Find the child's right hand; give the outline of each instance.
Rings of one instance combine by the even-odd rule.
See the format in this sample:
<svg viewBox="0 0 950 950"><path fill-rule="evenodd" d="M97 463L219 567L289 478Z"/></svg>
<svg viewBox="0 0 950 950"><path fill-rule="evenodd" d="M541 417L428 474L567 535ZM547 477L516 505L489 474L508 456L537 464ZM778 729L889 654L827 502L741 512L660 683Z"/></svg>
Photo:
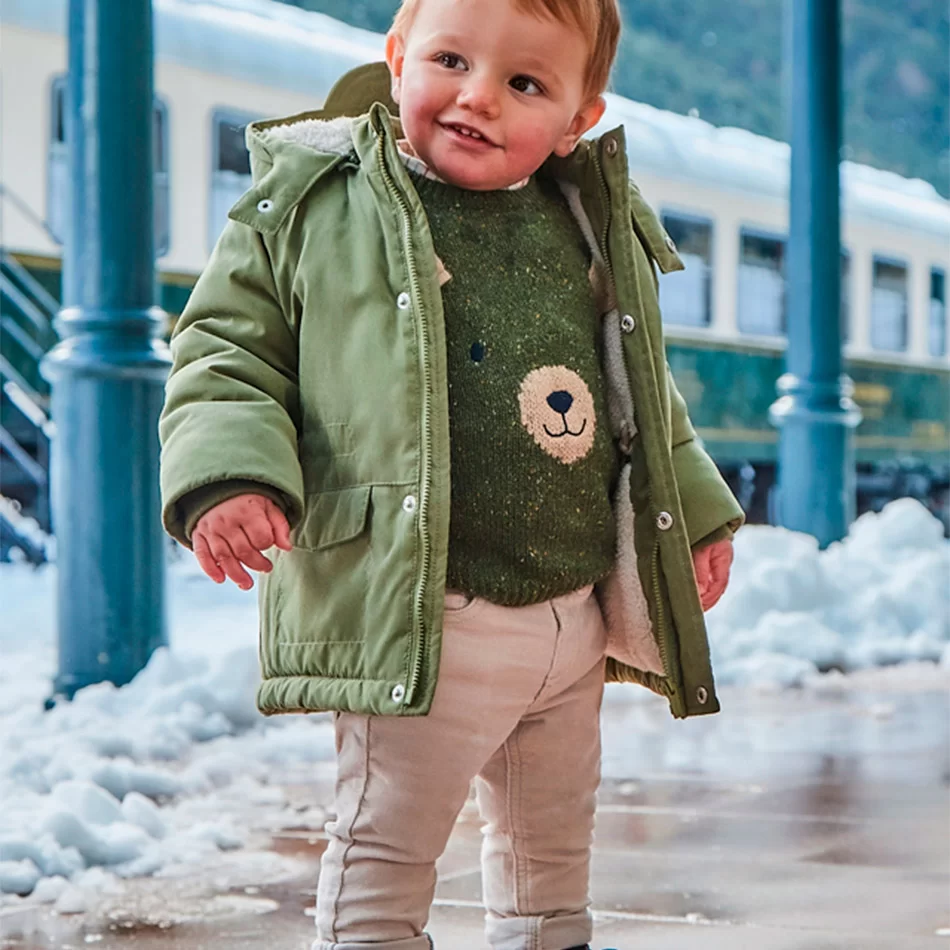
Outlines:
<svg viewBox="0 0 950 950"><path fill-rule="evenodd" d="M241 564L257 571L269 573L274 565L261 552L275 545L286 551L292 550L289 525L285 515L271 499L258 494L243 494L222 502L204 514L198 522L192 534L193 548L200 566L211 579L220 584L228 577L243 590L250 590L254 581Z"/></svg>

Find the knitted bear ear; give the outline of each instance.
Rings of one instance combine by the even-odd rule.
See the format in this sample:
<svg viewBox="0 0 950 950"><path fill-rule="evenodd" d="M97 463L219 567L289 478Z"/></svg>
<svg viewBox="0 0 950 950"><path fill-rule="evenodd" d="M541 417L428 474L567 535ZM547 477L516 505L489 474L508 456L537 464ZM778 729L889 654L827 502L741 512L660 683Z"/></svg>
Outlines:
<svg viewBox="0 0 950 950"><path fill-rule="evenodd" d="M571 465L586 457L593 447L596 424L596 419L592 395L585 381L574 371L560 365L536 368L525 376L518 391L522 423L542 450L564 464Z"/></svg>

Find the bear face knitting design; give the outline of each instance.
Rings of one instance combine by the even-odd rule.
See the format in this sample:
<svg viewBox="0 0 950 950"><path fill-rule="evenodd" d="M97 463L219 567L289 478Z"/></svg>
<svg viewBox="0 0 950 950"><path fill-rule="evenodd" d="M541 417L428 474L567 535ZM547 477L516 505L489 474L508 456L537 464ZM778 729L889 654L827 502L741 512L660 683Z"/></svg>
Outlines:
<svg viewBox="0 0 950 950"><path fill-rule="evenodd" d="M593 447L596 428L596 419L592 395L586 383L577 373L562 365L536 368L525 376L518 391L522 423L543 451L567 465L572 465L587 456Z"/></svg>

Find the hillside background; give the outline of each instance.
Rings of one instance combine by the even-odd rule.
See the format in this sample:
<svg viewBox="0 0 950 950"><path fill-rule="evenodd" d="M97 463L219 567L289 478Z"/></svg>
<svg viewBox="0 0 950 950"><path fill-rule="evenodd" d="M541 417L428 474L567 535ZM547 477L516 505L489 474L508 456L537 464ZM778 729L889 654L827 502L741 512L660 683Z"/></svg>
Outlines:
<svg viewBox="0 0 950 950"><path fill-rule="evenodd" d="M713 124L737 126L777 139L787 139L782 90L782 29L784 0L621 0L625 21L624 35L611 86L613 92L675 112L698 115ZM846 116L843 157L932 182L944 196L950 195L950 17L945 0L844 0L844 75ZM303 8L320 11L365 28L385 33L399 0L281 0Z"/></svg>

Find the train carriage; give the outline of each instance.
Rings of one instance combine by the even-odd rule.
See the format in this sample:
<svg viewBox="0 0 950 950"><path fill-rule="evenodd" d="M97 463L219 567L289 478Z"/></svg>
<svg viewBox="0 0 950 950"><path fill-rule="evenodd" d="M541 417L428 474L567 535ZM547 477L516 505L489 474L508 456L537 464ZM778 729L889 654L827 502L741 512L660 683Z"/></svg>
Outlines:
<svg viewBox="0 0 950 950"><path fill-rule="evenodd" d="M785 258L788 227L789 146L737 129L717 129L697 117L680 116L612 95L598 131L624 124L632 174L675 242L688 268L660 279L670 364L703 441L736 488L753 520L767 520L779 437L767 418L784 365L786 314ZM324 16L266 0L155 0L155 197L160 303L173 320L183 307L234 202L251 182L242 129L252 119L318 108L336 79L351 67L382 58L383 38ZM847 367L863 417L856 438L861 506L878 507L895 494L916 494L947 521L948 411L950 404L946 279L950 256L950 204L929 184L844 161L841 313ZM0 315L3 331L0 352L0 489L48 528L45 494L47 392L37 362L54 337L49 322L60 294L61 250L68 207L64 104L67 0L2 0L3 76L0 90Z"/></svg>
<svg viewBox="0 0 950 950"><path fill-rule="evenodd" d="M669 361L705 445L734 485L754 520L769 520L779 435L767 418L784 365L787 297L784 275L788 225L789 146L740 129L717 129L697 118L665 112L611 95L601 128L624 124L629 145L632 174L676 243L688 268L660 279ZM877 507L898 494L915 494L947 522L950 384L947 338L946 277L950 254L950 205L930 184L846 161L842 165L841 319L845 362L863 418L855 436L860 507Z"/></svg>

